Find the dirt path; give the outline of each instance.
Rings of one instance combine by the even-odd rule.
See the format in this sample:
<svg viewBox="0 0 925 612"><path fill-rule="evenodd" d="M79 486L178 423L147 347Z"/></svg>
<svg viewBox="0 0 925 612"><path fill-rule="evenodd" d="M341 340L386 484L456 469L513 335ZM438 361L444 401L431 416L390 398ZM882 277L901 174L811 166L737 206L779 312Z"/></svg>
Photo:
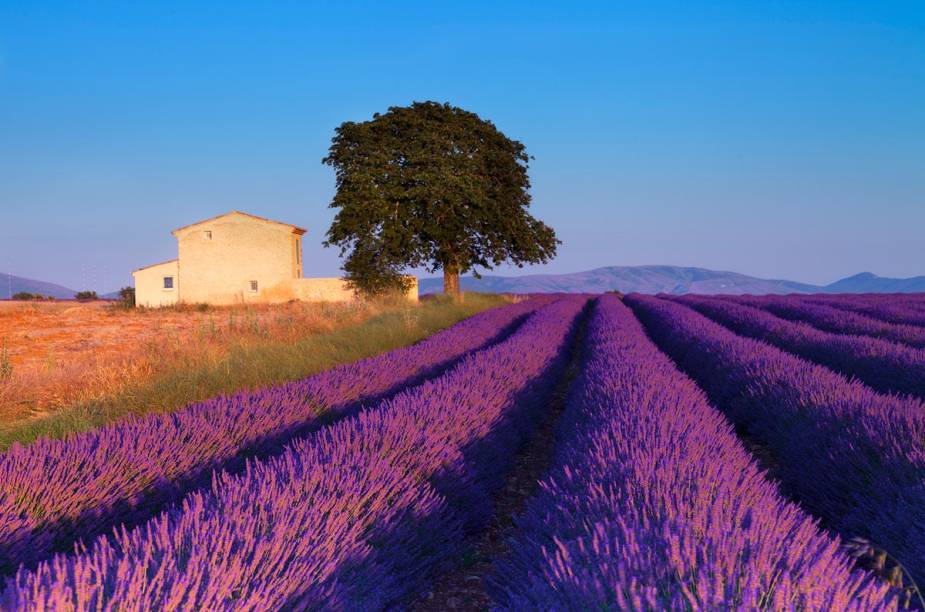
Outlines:
<svg viewBox="0 0 925 612"><path fill-rule="evenodd" d="M514 465L503 486L494 496L495 512L488 527L468 541L467 551L455 568L437 578L421 598L411 603L409 609L416 612L442 612L447 610L478 611L491 609L492 600L487 593L484 580L492 572L492 562L508 553L508 540L514 528L513 519L521 513L525 504L538 490L538 481L546 474L555 444L556 425L565 407L568 390L580 367L580 349L588 316L585 312L575 335L566 371L551 397L549 406L540 416L541 420L531 438L517 453Z"/></svg>

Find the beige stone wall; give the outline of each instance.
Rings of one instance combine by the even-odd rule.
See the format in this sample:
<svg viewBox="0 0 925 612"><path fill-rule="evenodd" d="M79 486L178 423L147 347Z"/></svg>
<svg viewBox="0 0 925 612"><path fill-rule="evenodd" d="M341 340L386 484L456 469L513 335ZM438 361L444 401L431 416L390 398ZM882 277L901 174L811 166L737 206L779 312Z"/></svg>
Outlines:
<svg viewBox="0 0 925 612"><path fill-rule="evenodd" d="M351 301L355 299L355 294L347 288L346 283L341 278L300 278L293 281L290 285L293 299L310 302L319 302L323 301L340 302Z"/></svg>
<svg viewBox="0 0 925 612"><path fill-rule="evenodd" d="M179 273L177 259L167 262L146 267L133 272L136 294L136 306L157 307L178 303ZM164 277L172 277L174 288L170 289L164 289Z"/></svg>
<svg viewBox="0 0 925 612"><path fill-rule="evenodd" d="M285 301L279 293L279 287L300 275L301 237L288 226L254 219L245 215L231 214L178 230L174 233L178 241L181 282L179 298L182 302L191 303L230 304L248 302ZM257 291L251 289L251 281L257 281Z"/></svg>
<svg viewBox="0 0 925 612"><path fill-rule="evenodd" d="M300 278L281 283L270 290L263 296L267 302L283 302L291 300L296 300L310 302L345 302L357 299L356 295L347 285L345 279L329 277L330 278ZM418 302L418 289L417 278L409 277L413 282L406 295L407 299L414 302Z"/></svg>

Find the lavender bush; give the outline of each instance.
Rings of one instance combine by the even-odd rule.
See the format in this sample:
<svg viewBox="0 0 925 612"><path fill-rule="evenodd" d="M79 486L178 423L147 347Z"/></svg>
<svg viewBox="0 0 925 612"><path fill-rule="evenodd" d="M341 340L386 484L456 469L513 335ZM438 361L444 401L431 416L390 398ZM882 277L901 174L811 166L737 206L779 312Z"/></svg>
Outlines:
<svg viewBox="0 0 925 612"><path fill-rule="evenodd" d="M804 322L825 331L842 334L853 334L866 335L886 340L901 342L917 348L925 348L925 327L910 325L889 323L861 314L796 297L764 296L739 296L729 299L766 310L785 319Z"/></svg>
<svg viewBox="0 0 925 612"><path fill-rule="evenodd" d="M699 296L685 296L674 299L691 307L738 334L762 340L782 349L831 368L850 377L856 377L876 390L886 393L905 393L925 398L925 351L897 343L864 336L835 334L819 330L808 324L786 320L760 309L718 298Z"/></svg>
<svg viewBox="0 0 925 612"><path fill-rule="evenodd" d="M292 444L283 454L268 461L252 463L239 475L219 474L209 491L194 492L176 507L133 531L121 530L111 539L101 538L78 555L60 555L30 571L20 570L0 597L2 606L13 609L204 609L219 610L310 609L377 609L402 600L422 584L429 572L456 551L466 525L484 520L491 484L499 482L518 444L529 434L534 412L540 408L562 370L573 323L586 300L569 297L542 308L504 342L468 356L444 375L407 390L354 417L338 422Z"/></svg>
<svg viewBox="0 0 925 612"><path fill-rule="evenodd" d="M925 297L913 298L906 297L897 300L895 296L880 296L866 299L846 295L818 298L813 298L816 302L859 313L887 322L925 327L925 312L919 304L925 303Z"/></svg>
<svg viewBox="0 0 925 612"><path fill-rule="evenodd" d="M888 587L853 569L851 559L839 551L839 543L821 532L809 516L783 499L738 440L728 422L709 404L700 389L651 343L629 310L617 299L606 295L598 301L587 328L582 369L572 388L559 430L559 444L550 473L518 523L510 558L500 563L491 584L502 609L778 609L888 609L896 606Z"/></svg>
<svg viewBox="0 0 925 612"><path fill-rule="evenodd" d="M491 342L520 319L554 298L544 297L482 312L417 344L375 357L339 366L309 378L268 389L246 391L194 404L174 413L145 415L61 440L43 439L25 447L16 445L0 456L0 570L11 572L23 563L30 565L56 551L69 549L75 540L93 537L120 523L136 524L152 516L167 503L198 487L208 485L211 472L218 467L233 471L243 466L244 458L273 451L285 441L356 409L361 401L372 401L450 365L462 355Z"/></svg>
<svg viewBox="0 0 925 612"><path fill-rule="evenodd" d="M879 394L830 370L794 356L759 341L738 336L680 303L632 294L625 298L658 346L692 377L743 431L771 455L775 475L806 508L844 536L865 538L898 559L919 585L925 583L925 405L919 400Z"/></svg>

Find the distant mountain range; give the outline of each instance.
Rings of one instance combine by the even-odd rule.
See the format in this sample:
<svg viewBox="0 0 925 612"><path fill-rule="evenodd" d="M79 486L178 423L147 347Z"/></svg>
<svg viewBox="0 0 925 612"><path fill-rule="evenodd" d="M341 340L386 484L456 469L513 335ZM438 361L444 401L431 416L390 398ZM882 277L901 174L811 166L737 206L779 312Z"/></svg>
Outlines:
<svg viewBox="0 0 925 612"><path fill-rule="evenodd" d="M925 292L925 276L919 276L903 279L880 277L867 271L835 282L825 287L826 292L839 293L914 293Z"/></svg>
<svg viewBox="0 0 925 612"><path fill-rule="evenodd" d="M76 291L58 284L20 277L6 273L0 273L0 298L6 298L14 294L23 292L53 297L57 299L69 299L74 297Z"/></svg>
<svg viewBox="0 0 925 612"><path fill-rule="evenodd" d="M612 290L624 292L684 294L757 294L812 293L862 293L925 292L925 276L901 279L881 277L868 272L855 275L824 286L774 279L763 279L733 272L717 271L700 268L669 266L613 266L569 274L541 274L518 276L484 276L480 279L465 277L460 280L464 291L507 293L572 292L597 293ZM442 292L443 281L440 277L421 279L419 285L421 294Z"/></svg>
<svg viewBox="0 0 925 612"><path fill-rule="evenodd" d="M848 277L826 285L815 285L785 280L759 278L733 272L717 271L700 268L669 266L613 266L569 274L540 274L517 276L484 276L478 280L471 277L462 277L461 284L464 291L511 293L569 292L598 293L611 290L624 292L684 294L720 294L847 293L902 293L925 292L925 276L900 279L883 277L867 272ZM72 289L56 284L0 273L0 299L19 292L36 293L61 299L72 298L76 292ZM419 285L421 294L442 292L443 277L421 279ZM118 293L114 292L100 295L106 298L116 298Z"/></svg>

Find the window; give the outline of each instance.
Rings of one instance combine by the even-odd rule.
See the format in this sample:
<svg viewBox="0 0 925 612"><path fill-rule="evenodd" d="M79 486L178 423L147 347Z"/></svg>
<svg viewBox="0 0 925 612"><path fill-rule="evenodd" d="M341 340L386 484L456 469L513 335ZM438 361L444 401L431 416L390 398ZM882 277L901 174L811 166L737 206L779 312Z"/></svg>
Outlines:
<svg viewBox="0 0 925 612"><path fill-rule="evenodd" d="M174 277L170 276L167 276L163 277L163 288L166 289L173 289L174 287Z"/></svg>
<svg viewBox="0 0 925 612"><path fill-rule="evenodd" d="M203 240L212 240L212 231L210 230L205 230L207 231L203 231Z"/></svg>
<svg viewBox="0 0 925 612"><path fill-rule="evenodd" d="M250 291L255 294L258 290L258 281L254 280L250 280Z"/></svg>

